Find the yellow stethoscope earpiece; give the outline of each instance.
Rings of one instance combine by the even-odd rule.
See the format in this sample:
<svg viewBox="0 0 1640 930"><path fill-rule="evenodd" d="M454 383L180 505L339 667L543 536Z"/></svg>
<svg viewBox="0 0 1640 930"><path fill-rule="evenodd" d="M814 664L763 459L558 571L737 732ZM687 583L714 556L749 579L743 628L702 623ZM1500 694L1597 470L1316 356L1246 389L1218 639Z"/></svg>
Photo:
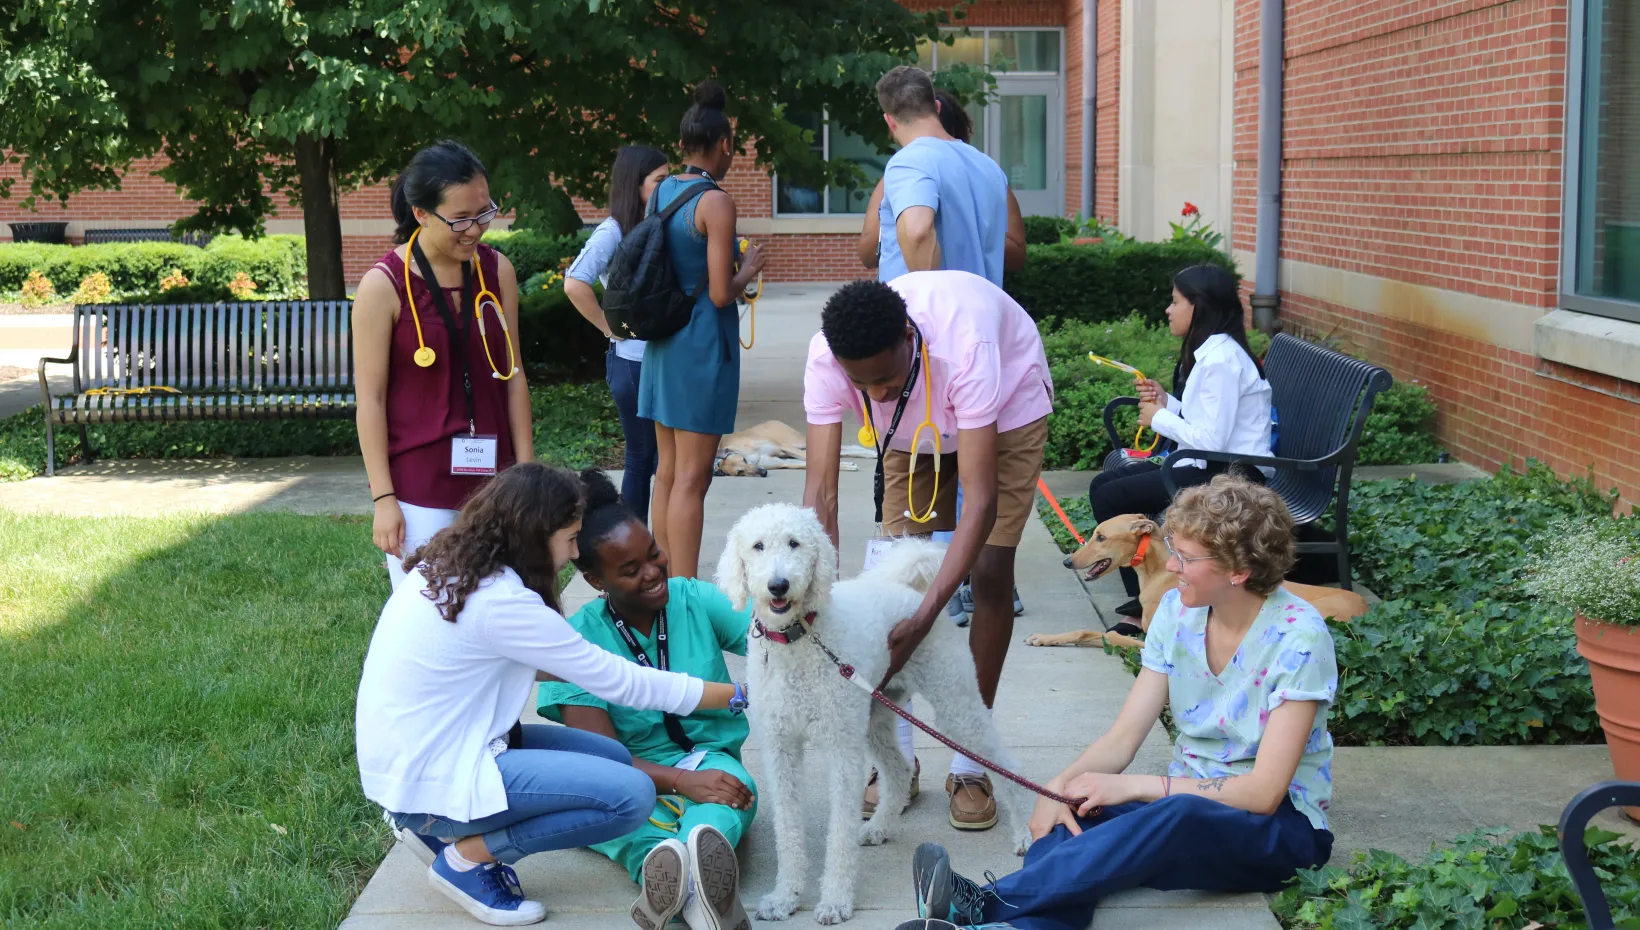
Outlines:
<svg viewBox="0 0 1640 930"><path fill-rule="evenodd" d="M1132 374L1137 381L1145 380L1143 373L1130 365L1088 352L1088 359L1096 364L1114 368ZM1148 446L1140 448L1139 444L1145 428L1141 423L1137 428L1133 442L1133 451L1140 452L1152 452L1159 443L1160 435L1153 432L1153 438Z"/></svg>
<svg viewBox="0 0 1640 930"><path fill-rule="evenodd" d="M519 373L516 353L501 305L500 297L488 289L482 269L482 262L475 259L479 288L474 298L473 307L486 357L492 369L492 378L507 381ZM408 255L404 265L405 292L418 340L418 348L412 356L415 365L425 368L430 367L436 362L436 352L425 344L414 297ZM508 372L503 374L494 362L487 339L483 310L487 304L499 322L507 349ZM419 227L411 235L407 245L407 253L413 250L415 241L420 231ZM435 280L427 283L431 288L440 286Z"/></svg>
<svg viewBox="0 0 1640 930"><path fill-rule="evenodd" d="M908 509L903 514L915 523L928 523L938 515L934 508L938 499L942 447L940 434L932 419L931 372L926 345L919 337L924 385L925 415L913 432L907 482L907 497ZM921 434L925 430L931 431L934 450L934 487L926 512L920 515L915 512L913 485ZM857 434L860 445L876 447L877 435L871 422L870 405L862 400L862 424ZM885 454L887 450L879 450L879 456Z"/></svg>

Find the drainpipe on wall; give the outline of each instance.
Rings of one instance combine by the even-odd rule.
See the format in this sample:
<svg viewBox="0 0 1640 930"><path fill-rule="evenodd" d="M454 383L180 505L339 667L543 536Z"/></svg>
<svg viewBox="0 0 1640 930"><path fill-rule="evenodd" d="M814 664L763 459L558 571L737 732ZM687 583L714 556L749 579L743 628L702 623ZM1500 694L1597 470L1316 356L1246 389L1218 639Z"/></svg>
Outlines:
<svg viewBox="0 0 1640 930"><path fill-rule="evenodd" d="M1260 330L1271 334L1277 329L1279 304L1278 276L1280 245L1284 40L1284 0L1261 0L1260 19L1257 192L1255 287L1251 302L1254 326Z"/></svg>
<svg viewBox="0 0 1640 930"><path fill-rule="evenodd" d="M1082 184L1080 213L1084 219L1093 219L1096 182L1096 159L1095 155L1096 131L1097 55L1097 28L1098 0L1083 0L1082 7L1083 42L1082 47L1083 90L1082 113L1082 147L1081 168Z"/></svg>

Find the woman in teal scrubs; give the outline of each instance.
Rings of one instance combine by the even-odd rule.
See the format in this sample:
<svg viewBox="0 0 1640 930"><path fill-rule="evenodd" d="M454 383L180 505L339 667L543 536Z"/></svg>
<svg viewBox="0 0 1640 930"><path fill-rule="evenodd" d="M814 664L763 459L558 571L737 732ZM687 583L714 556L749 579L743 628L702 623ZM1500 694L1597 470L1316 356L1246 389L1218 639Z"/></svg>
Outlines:
<svg viewBox="0 0 1640 930"><path fill-rule="evenodd" d="M735 930L745 918L738 902L738 870L733 851L756 814L755 783L741 762L741 748L748 735L747 718L722 711L701 711L682 717L610 705L569 683L547 682L539 686L539 714L575 728L615 738L631 752L635 766L653 778L658 799L650 821L629 835L590 847L622 865L644 887L632 915L639 925L657 930L682 909L695 930L706 930L693 918L705 916L707 926ZM668 560L642 521L621 500L611 480L599 470L582 472L587 500L575 563L591 586L604 594L568 618L569 625L593 644L632 661L694 675L706 681L731 682L723 653L745 654L749 612L734 610L727 596L710 583L690 578L668 578Z"/></svg>

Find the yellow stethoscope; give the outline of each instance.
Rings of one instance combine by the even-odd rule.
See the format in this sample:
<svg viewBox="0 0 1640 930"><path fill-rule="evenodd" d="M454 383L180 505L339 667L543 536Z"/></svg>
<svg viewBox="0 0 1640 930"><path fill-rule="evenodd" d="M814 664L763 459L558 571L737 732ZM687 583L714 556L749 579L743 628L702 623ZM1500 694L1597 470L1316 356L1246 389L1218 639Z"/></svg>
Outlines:
<svg viewBox="0 0 1640 930"><path fill-rule="evenodd" d="M1125 363L1099 356L1089 351L1088 358L1095 364L1114 368L1132 374L1137 381L1145 380L1145 376L1137 369ZM1135 433L1132 451L1148 453L1154 450L1159 443L1160 435L1153 432L1153 438L1148 446L1140 448L1139 443L1142 438L1145 427L1141 423Z"/></svg>
<svg viewBox="0 0 1640 930"><path fill-rule="evenodd" d="M741 318L750 320L749 334L748 339L740 342L741 347L746 350L750 350L755 343L755 311L756 303L760 299L763 288L761 273L759 273L755 291L749 288L742 294L747 303L747 311ZM751 245L751 240L742 237L738 242L738 250L741 255L745 254Z"/></svg>
<svg viewBox="0 0 1640 930"><path fill-rule="evenodd" d="M925 416L914 430L911 443L910 462L907 478L908 509L904 512L906 517L917 523L929 523L937 514L934 508L939 496L939 487L942 453L940 433L932 420L931 372L926 344L918 334L923 373ZM926 512L920 515L915 510L913 485L921 434L926 429L932 433L933 455L934 487ZM861 410L862 424L857 434L859 445L877 448L877 435L871 420L870 405L862 396ZM887 451L878 448L879 459Z"/></svg>
<svg viewBox="0 0 1640 930"><path fill-rule="evenodd" d="M501 305L501 298L487 288L482 269L482 262L475 258L474 265L477 270L478 288L473 307L486 358L491 368L493 378L506 381L518 374L517 357ZM425 368L433 366L437 354L425 344L413 293L409 260L404 262L405 291L415 328L419 346L412 356L416 366ZM486 328L482 313L487 304L500 325L507 349L509 364L509 371L503 375L494 362L487 339ZM411 235L407 245L407 254L413 251L416 238L420 231L419 227ZM439 287L438 282L430 281L429 287Z"/></svg>
<svg viewBox="0 0 1640 930"><path fill-rule="evenodd" d="M679 832L681 818L684 811L683 807L666 796L659 796L656 801L677 819L670 822L663 822L654 816L648 817L648 822L656 827L668 832L675 833Z"/></svg>

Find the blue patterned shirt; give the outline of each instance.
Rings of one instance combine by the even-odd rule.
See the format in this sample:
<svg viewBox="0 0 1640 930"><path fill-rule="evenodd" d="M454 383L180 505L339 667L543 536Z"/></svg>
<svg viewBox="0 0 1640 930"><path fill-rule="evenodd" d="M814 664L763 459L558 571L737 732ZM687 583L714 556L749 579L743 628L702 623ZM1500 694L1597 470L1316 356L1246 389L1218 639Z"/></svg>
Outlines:
<svg viewBox="0 0 1640 930"><path fill-rule="evenodd" d="M1291 802L1318 829L1326 829L1332 789L1331 766L1334 745L1325 723L1337 689L1337 669L1332 638L1324 620L1314 608L1282 587L1270 595L1221 675L1211 673L1205 652L1208 608L1185 609L1176 590L1167 593L1158 606L1147 634L1141 658L1144 667L1168 676L1169 700L1178 733L1168 773L1176 777L1210 778L1250 773L1271 712L1287 701L1318 701L1314 725L1288 791Z"/></svg>

